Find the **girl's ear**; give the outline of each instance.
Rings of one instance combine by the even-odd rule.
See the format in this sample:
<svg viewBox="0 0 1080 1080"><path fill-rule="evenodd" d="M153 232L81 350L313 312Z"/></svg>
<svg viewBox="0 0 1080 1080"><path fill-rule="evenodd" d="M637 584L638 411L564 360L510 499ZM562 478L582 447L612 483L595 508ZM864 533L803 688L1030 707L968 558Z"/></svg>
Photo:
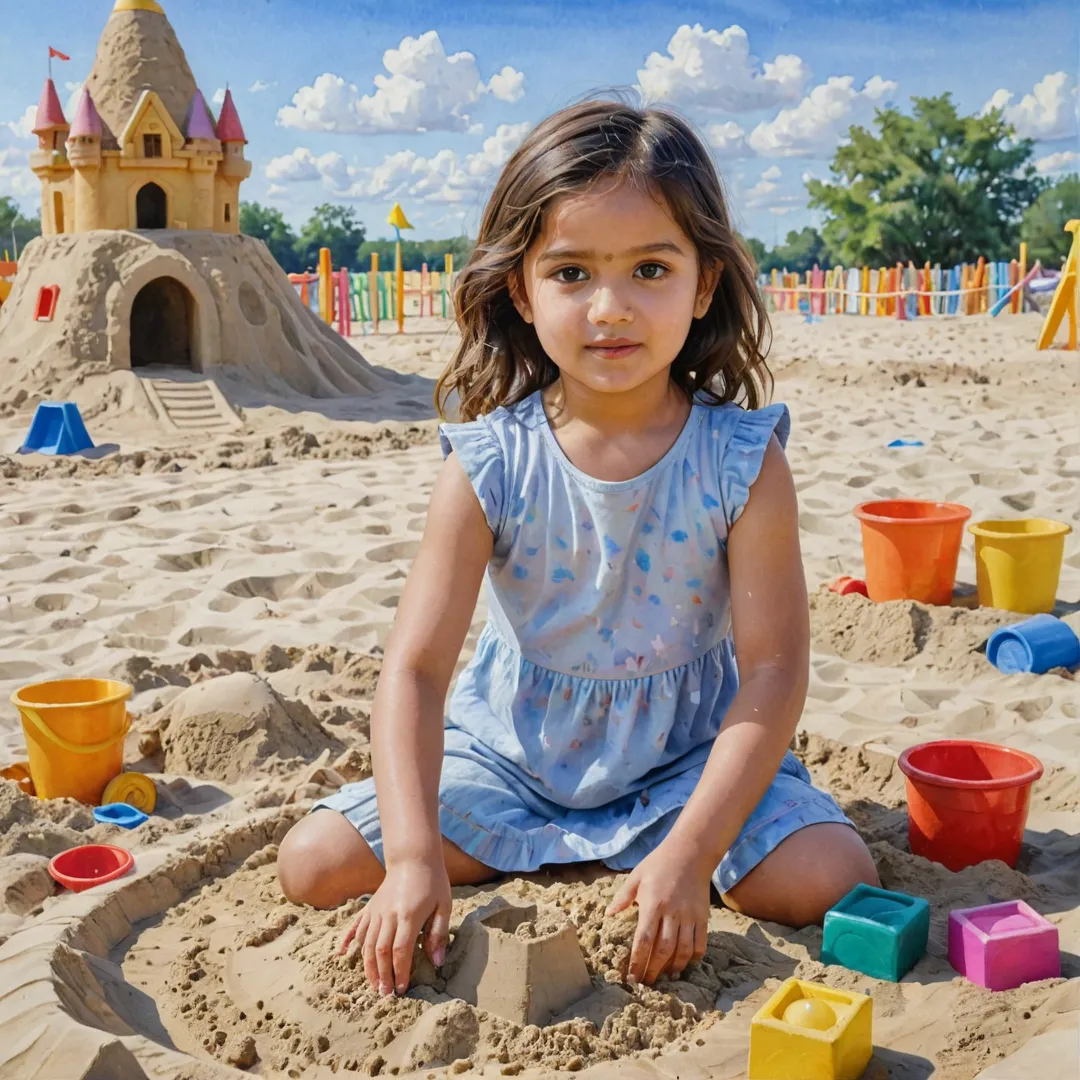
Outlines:
<svg viewBox="0 0 1080 1080"><path fill-rule="evenodd" d="M520 268L511 272L508 278L508 288L512 302L522 319L527 323L533 323L532 310L528 298Z"/></svg>
<svg viewBox="0 0 1080 1080"><path fill-rule="evenodd" d="M699 290L695 305L694 318L702 318L709 310L715 291L719 284L724 267L723 262L717 262L702 272Z"/></svg>

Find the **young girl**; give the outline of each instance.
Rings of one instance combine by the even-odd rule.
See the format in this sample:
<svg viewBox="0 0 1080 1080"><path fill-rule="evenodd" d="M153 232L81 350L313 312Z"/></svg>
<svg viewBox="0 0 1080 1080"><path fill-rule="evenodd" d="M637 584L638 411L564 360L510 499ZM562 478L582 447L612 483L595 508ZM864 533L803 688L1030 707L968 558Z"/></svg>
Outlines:
<svg viewBox="0 0 1080 1080"><path fill-rule="evenodd" d="M796 495L783 450L790 422L784 405L764 406L766 320L749 258L735 235L710 155L688 124L670 111L591 100L560 111L535 128L505 166L484 214L475 250L455 295L462 340L438 387L440 414L453 394L463 421L440 428L445 461L435 486L421 547L403 592L375 697L372 725L374 780L347 785L292 829L280 847L279 874L286 897L324 908L373 893L343 945L361 949L368 978L382 993L405 992L418 934L436 967L444 961L453 885L482 883L504 873L593 859L629 874L608 911L639 909L628 979L648 982L680 972L705 954L711 884L729 907L796 927L816 921L858 882L878 883L872 858L849 821L788 750L804 704L808 675L808 605L799 548ZM490 617L443 715L445 698L485 574Z"/></svg>

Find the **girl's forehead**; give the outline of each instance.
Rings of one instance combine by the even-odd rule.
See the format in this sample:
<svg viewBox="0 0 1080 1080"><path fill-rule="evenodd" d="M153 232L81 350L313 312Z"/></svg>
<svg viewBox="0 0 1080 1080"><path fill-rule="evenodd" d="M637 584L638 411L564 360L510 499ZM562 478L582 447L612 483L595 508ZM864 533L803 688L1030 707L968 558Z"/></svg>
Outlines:
<svg viewBox="0 0 1080 1080"><path fill-rule="evenodd" d="M662 195L626 183L563 196L546 212L537 245L539 252L551 247L584 246L603 252L619 250L639 244L669 240L685 248L690 242L671 214Z"/></svg>

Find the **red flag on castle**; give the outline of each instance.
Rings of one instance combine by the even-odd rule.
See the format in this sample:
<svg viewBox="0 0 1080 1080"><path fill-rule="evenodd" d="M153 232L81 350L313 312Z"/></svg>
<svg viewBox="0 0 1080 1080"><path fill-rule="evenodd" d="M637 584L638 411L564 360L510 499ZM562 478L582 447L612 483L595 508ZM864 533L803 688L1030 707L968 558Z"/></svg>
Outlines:
<svg viewBox="0 0 1080 1080"><path fill-rule="evenodd" d="M62 61L69 61L71 57L50 46L48 58L49 64L49 78L52 79L52 72L51 67L52 59L56 58Z"/></svg>

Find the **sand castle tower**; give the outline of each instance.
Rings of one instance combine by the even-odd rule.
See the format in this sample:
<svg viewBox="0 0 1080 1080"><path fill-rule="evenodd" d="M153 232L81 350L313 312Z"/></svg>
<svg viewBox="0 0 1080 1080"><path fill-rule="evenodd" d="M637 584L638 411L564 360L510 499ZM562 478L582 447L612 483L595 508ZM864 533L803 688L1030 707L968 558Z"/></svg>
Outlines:
<svg viewBox="0 0 1080 1080"><path fill-rule="evenodd" d="M51 79L44 86L34 129L40 143L29 164L42 184L42 237L26 246L11 295L0 310L0 387L57 397L97 381L113 399L132 397L116 389L117 374L155 376L142 391L164 422L174 421L153 389L163 377L208 376L215 387L326 397L366 394L415 381L371 366L327 325L308 311L263 243L239 233L240 186L252 170L244 152L247 141L232 95L227 91L219 117L212 115L159 0L115 0L70 125ZM127 386L137 398L139 385Z"/></svg>

